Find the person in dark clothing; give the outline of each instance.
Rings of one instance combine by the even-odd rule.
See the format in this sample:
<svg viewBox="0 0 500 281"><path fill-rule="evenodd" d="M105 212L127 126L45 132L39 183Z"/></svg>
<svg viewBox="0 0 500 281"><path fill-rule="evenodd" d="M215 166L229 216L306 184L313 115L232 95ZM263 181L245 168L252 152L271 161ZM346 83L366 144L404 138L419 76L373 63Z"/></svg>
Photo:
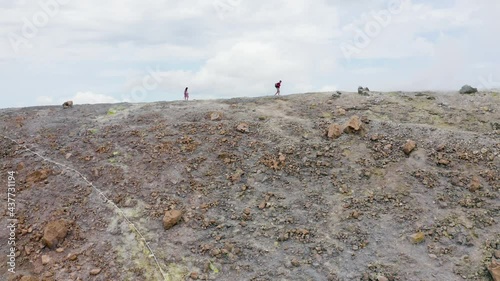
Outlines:
<svg viewBox="0 0 500 281"><path fill-rule="evenodd" d="M282 81L281 80L275 84L275 87L277 90L278 91L274 94L277 95L279 96L280 94L280 89Z"/></svg>
<svg viewBox="0 0 500 281"><path fill-rule="evenodd" d="M186 100L186 102L189 98L188 87L186 87L184 93L184 100Z"/></svg>

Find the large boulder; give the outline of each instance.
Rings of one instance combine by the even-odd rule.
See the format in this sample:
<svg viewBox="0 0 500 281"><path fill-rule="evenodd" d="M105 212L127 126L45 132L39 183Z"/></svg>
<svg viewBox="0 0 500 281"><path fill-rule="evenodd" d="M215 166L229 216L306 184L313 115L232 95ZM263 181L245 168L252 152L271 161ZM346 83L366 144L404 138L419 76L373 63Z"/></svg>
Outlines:
<svg viewBox="0 0 500 281"><path fill-rule="evenodd" d="M56 220L58 221L53 221L48 223L44 230L44 235L41 242L49 248L52 249L56 248L59 243L63 242L68 232L69 227L69 223L65 220Z"/></svg>
<svg viewBox="0 0 500 281"><path fill-rule="evenodd" d="M334 123L336 124L331 124L328 128L327 133L327 137L335 139L341 136L343 132L343 128L341 125Z"/></svg>
<svg viewBox="0 0 500 281"><path fill-rule="evenodd" d="M358 94L366 96L368 96L370 91L369 88L360 86L358 88Z"/></svg>
<svg viewBox="0 0 500 281"><path fill-rule="evenodd" d="M460 94L472 94L477 92L478 91L477 88L475 88L469 85L465 85L459 90Z"/></svg>
<svg viewBox="0 0 500 281"><path fill-rule="evenodd" d="M344 132L347 133L354 133L358 132L362 130L363 125L360 118L357 116L355 115L351 117L344 126Z"/></svg>
<svg viewBox="0 0 500 281"><path fill-rule="evenodd" d="M178 210L168 210L170 211L166 211L163 220L163 225L166 230L170 229L171 228L180 221L180 220L182 216L182 211Z"/></svg>

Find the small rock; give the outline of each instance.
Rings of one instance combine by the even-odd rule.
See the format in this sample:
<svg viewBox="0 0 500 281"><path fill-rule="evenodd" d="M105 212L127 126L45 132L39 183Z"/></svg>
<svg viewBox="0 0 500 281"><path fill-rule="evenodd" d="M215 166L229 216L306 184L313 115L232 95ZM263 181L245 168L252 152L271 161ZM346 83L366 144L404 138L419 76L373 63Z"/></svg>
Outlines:
<svg viewBox="0 0 500 281"><path fill-rule="evenodd" d="M44 235L42 239L42 243L48 247L52 249L56 247L58 243L62 242L66 236L68 231L68 223L64 220L56 220L58 221L53 221L48 223L44 230Z"/></svg>
<svg viewBox="0 0 500 281"><path fill-rule="evenodd" d="M469 85L465 85L459 90L460 94L472 94L477 92L478 91L477 88L475 88Z"/></svg>
<svg viewBox="0 0 500 281"><path fill-rule="evenodd" d="M300 266L300 262L296 259L292 259L291 264L295 267L299 267Z"/></svg>
<svg viewBox="0 0 500 281"><path fill-rule="evenodd" d="M353 217L351 218L358 219L360 217L361 213L358 211L354 211L355 212L352 212L351 216Z"/></svg>
<svg viewBox="0 0 500 281"><path fill-rule="evenodd" d="M474 192L480 189L481 187L481 185L479 177L475 176L473 176L469 186L469 191Z"/></svg>
<svg viewBox="0 0 500 281"><path fill-rule="evenodd" d="M90 271L90 275L98 275L101 271L101 269L100 268L97 268L93 269Z"/></svg>
<svg viewBox="0 0 500 281"><path fill-rule="evenodd" d="M220 112L214 112L210 113L210 120L213 121L218 121L222 119L223 114Z"/></svg>
<svg viewBox="0 0 500 281"><path fill-rule="evenodd" d="M498 259L500 259L500 250L496 250L494 253L494 257Z"/></svg>
<svg viewBox="0 0 500 281"><path fill-rule="evenodd" d="M377 277L377 281L389 281L389 279L384 276L381 275Z"/></svg>
<svg viewBox="0 0 500 281"><path fill-rule="evenodd" d="M264 201L262 201L258 207L260 209L264 209L266 206L266 202Z"/></svg>
<svg viewBox="0 0 500 281"><path fill-rule="evenodd" d="M330 138L336 139L337 138L342 134L343 130L342 126L340 126L340 125L336 123L329 126L327 132L327 137Z"/></svg>
<svg viewBox="0 0 500 281"><path fill-rule="evenodd" d="M415 149L416 145L415 141L411 140L407 140L405 144L403 145L402 149L405 154L408 155Z"/></svg>
<svg viewBox="0 0 500 281"><path fill-rule="evenodd" d="M199 278L199 274L197 272L193 272L190 274L190 278L194 280L197 280Z"/></svg>
<svg viewBox="0 0 500 281"><path fill-rule="evenodd" d="M166 211L163 220L163 225L166 230L170 229L171 228L180 221L180 220L182 216L182 212L178 210L169 210L171 211Z"/></svg>
<svg viewBox="0 0 500 281"><path fill-rule="evenodd" d="M66 108L73 107L73 101L69 100L71 101L67 101L63 103L63 108Z"/></svg>
<svg viewBox="0 0 500 281"><path fill-rule="evenodd" d="M38 278L33 276L28 276L27 275L23 276L20 280L21 281L39 281L39 279Z"/></svg>
<svg viewBox="0 0 500 281"><path fill-rule="evenodd" d="M345 114L346 116L346 110L342 108L338 108L337 111L338 115L344 116Z"/></svg>
<svg viewBox="0 0 500 281"><path fill-rule="evenodd" d="M411 243L416 244L422 243L425 239L425 234L423 232L419 232L414 234L409 237L411 242Z"/></svg>
<svg viewBox="0 0 500 281"><path fill-rule="evenodd" d="M72 254L68 254L67 259L71 261L75 261L76 260L78 256L74 253L70 253Z"/></svg>
<svg viewBox="0 0 500 281"><path fill-rule="evenodd" d="M65 249L63 248L57 248L56 251L57 253L61 253L64 252Z"/></svg>
<svg viewBox="0 0 500 281"><path fill-rule="evenodd" d="M446 166L450 164L450 161L446 159L442 158L444 159L439 159L438 162L439 166L440 165Z"/></svg>
<svg viewBox="0 0 500 281"><path fill-rule="evenodd" d="M362 128L362 123L360 118L358 117L360 116L353 115L346 124L344 128L344 132L348 133L352 133L360 131Z"/></svg>
<svg viewBox="0 0 500 281"><path fill-rule="evenodd" d="M42 255L41 259L42 261L42 265L46 265L51 262L51 260L50 256L46 255Z"/></svg>
<svg viewBox="0 0 500 281"><path fill-rule="evenodd" d="M249 125L246 123L240 123L236 128L237 131L244 133L248 133L249 131Z"/></svg>
<svg viewBox="0 0 500 281"><path fill-rule="evenodd" d="M500 263L494 259L492 259L491 263L488 267L488 269L494 281L500 281Z"/></svg>

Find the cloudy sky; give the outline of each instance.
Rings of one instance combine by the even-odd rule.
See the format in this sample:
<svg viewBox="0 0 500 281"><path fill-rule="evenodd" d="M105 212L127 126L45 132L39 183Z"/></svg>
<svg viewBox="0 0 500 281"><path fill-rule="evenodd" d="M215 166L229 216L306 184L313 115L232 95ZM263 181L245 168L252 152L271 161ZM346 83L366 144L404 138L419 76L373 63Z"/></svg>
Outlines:
<svg viewBox="0 0 500 281"><path fill-rule="evenodd" d="M274 83L283 79L282 94L316 91L346 90L355 91L360 84L374 90L456 90L466 83L481 88L500 88L500 1L496 0L419 0L202 0L19 0L0 2L0 85L0 108L56 104L71 99L78 103L117 102L141 102L182 99L184 87L189 86L191 98L200 99L274 95Z"/></svg>

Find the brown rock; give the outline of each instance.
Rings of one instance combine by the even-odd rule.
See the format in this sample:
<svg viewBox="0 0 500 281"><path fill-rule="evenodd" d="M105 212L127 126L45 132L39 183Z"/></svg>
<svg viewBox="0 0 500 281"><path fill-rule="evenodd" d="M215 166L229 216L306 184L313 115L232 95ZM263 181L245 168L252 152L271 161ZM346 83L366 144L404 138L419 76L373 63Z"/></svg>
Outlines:
<svg viewBox="0 0 500 281"><path fill-rule="evenodd" d="M327 133L327 137L330 138L336 139L336 138L340 137L343 131L343 129L341 125L334 123L336 124L331 124L328 128Z"/></svg>
<svg viewBox="0 0 500 281"><path fill-rule="evenodd" d="M53 221L48 223L44 230L44 235L42 239L42 243L48 247L52 249L54 249L57 245L63 241L66 236L68 232L68 223L64 220L56 220L58 221Z"/></svg>
<svg viewBox="0 0 500 281"><path fill-rule="evenodd" d="M496 250L495 252L494 250L494 257L498 259L500 259L500 250Z"/></svg>
<svg viewBox="0 0 500 281"><path fill-rule="evenodd" d="M214 112L210 113L210 120L213 121L218 121L222 119L223 114L220 112Z"/></svg>
<svg viewBox="0 0 500 281"><path fill-rule="evenodd" d="M357 211L354 211L354 213L353 211L351 215L354 219L358 219L360 217L361 213Z"/></svg>
<svg viewBox="0 0 500 281"><path fill-rule="evenodd" d="M469 186L469 191L474 192L480 189L481 187L480 179L476 176L473 176Z"/></svg>
<svg viewBox="0 0 500 281"><path fill-rule="evenodd" d="M233 183L237 183L237 182L241 181L241 176L245 174L244 173L241 169L239 169L233 174L232 174L230 178Z"/></svg>
<svg viewBox="0 0 500 281"><path fill-rule="evenodd" d="M355 115L350 118L350 119L346 124L344 128L344 132L349 133L354 133L360 131L362 128L362 123L360 117Z"/></svg>
<svg viewBox="0 0 500 281"><path fill-rule="evenodd" d="M249 131L249 125L246 123L240 123L236 128L237 131L244 133L248 133Z"/></svg>
<svg viewBox="0 0 500 281"><path fill-rule="evenodd" d="M390 280L386 277L381 275L377 277L377 281L388 281Z"/></svg>
<svg viewBox="0 0 500 281"><path fill-rule="evenodd" d="M72 254L68 254L67 259L71 261L75 261L76 260L78 256L74 253L70 253Z"/></svg>
<svg viewBox="0 0 500 281"><path fill-rule="evenodd" d="M499 262L494 259L492 259L491 263L488 267L488 269L494 281L500 281L500 262Z"/></svg>
<svg viewBox="0 0 500 281"><path fill-rule="evenodd" d="M438 162L439 166L440 165L446 166L449 165L450 161L446 159L442 158L444 159L439 159Z"/></svg>
<svg viewBox="0 0 500 281"><path fill-rule="evenodd" d="M42 255L41 259L42 261L42 265L46 265L51 262L51 260L50 256L46 255Z"/></svg>
<svg viewBox="0 0 500 281"><path fill-rule="evenodd" d="M266 207L266 203L267 202L263 201L259 204L258 208L260 209L264 209Z"/></svg>
<svg viewBox="0 0 500 281"><path fill-rule="evenodd" d="M51 173L51 170L47 169L43 169L34 172L27 176L27 182L34 183L40 182L46 180Z"/></svg>
<svg viewBox="0 0 500 281"><path fill-rule="evenodd" d="M101 269L100 268L97 268L93 269L90 271L90 275L98 275L101 271Z"/></svg>
<svg viewBox="0 0 500 281"><path fill-rule="evenodd" d="M163 220L163 224L165 229L167 230L171 228L180 221L180 220L182 216L182 212L178 210L169 210L171 211L166 211Z"/></svg>
<svg viewBox="0 0 500 281"><path fill-rule="evenodd" d="M423 232L419 232L414 234L409 237L411 243L416 244L422 243L425 239L425 234Z"/></svg>
<svg viewBox="0 0 500 281"><path fill-rule="evenodd" d="M63 103L63 108L66 108L73 107L73 101L69 100L71 101L67 101Z"/></svg>
<svg viewBox="0 0 500 281"><path fill-rule="evenodd" d="M403 145L402 149L405 154L408 155L415 149L416 145L415 141L411 140L407 140L405 144Z"/></svg>
<svg viewBox="0 0 500 281"><path fill-rule="evenodd" d="M296 267L300 266L300 262L296 259L292 259L291 264Z"/></svg>
<svg viewBox="0 0 500 281"><path fill-rule="evenodd" d="M194 280L197 280L199 278L199 274L197 272L193 272L190 274L190 278Z"/></svg>
<svg viewBox="0 0 500 281"><path fill-rule="evenodd" d="M38 281L40 280L36 277L32 276L24 276L19 280L22 281Z"/></svg>
<svg viewBox="0 0 500 281"><path fill-rule="evenodd" d="M346 110L342 108L338 108L337 111L338 114L342 116L346 115Z"/></svg>

